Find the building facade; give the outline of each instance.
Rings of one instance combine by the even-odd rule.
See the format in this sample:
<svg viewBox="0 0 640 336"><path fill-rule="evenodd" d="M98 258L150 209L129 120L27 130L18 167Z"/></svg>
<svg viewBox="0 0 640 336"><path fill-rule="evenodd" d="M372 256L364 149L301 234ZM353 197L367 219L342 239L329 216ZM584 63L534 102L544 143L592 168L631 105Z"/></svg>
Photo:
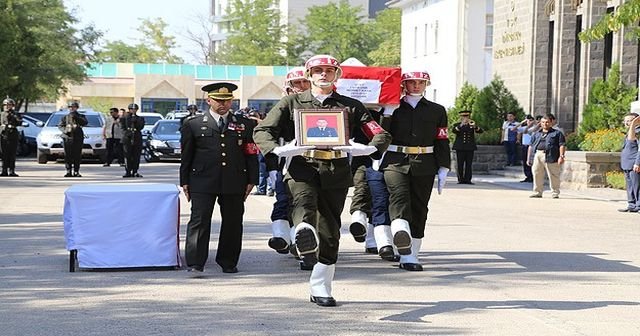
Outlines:
<svg viewBox="0 0 640 336"><path fill-rule="evenodd" d="M583 44L578 37L579 33L596 23L607 13L618 7L623 0L495 0L495 30L493 60L494 72L504 80L505 84L514 94L527 113L538 115L551 112L556 116L561 127L568 131L576 130L582 118L582 112L588 99L590 88L594 81L606 77L613 63L619 62L623 80L626 84L638 86L638 42L624 39L625 30L607 35L603 40Z"/></svg>
<svg viewBox="0 0 640 336"><path fill-rule="evenodd" d="M465 81L481 88L490 83L492 72L493 23L493 0L394 0L387 3L389 7L402 9L401 68L406 69L427 70L431 77L431 86L427 88L427 97L447 107L452 106L458 93Z"/></svg>
<svg viewBox="0 0 640 336"><path fill-rule="evenodd" d="M226 81L238 85L238 89L235 93L234 108L249 106L267 112L282 96L282 87L285 76L289 68L284 66L240 66L218 65L160 64L102 63L93 65L87 69L87 80L79 85L69 85L67 93L59 98L56 106L66 106L68 101L77 100L85 107L94 102L107 103L114 107L125 108L131 103L137 103L143 112L155 111L164 114L170 111L184 109L189 104L196 104L203 110L207 109L204 94L200 87L215 81Z"/></svg>

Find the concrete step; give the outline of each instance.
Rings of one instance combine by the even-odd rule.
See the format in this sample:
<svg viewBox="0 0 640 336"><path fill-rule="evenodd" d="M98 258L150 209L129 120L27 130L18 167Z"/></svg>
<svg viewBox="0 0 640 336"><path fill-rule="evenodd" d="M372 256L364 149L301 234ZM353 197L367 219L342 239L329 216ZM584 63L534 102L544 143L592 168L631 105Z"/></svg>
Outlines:
<svg viewBox="0 0 640 336"><path fill-rule="evenodd" d="M522 166L507 166L503 168L505 169L489 170L489 174L494 175L502 176L517 179L524 179L525 177Z"/></svg>

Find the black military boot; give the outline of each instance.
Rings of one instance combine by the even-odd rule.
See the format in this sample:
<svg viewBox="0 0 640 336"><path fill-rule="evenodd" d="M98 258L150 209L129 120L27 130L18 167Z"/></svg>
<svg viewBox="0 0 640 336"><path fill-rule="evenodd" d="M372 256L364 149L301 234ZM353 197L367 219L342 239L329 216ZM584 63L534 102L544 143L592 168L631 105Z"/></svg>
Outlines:
<svg viewBox="0 0 640 336"><path fill-rule="evenodd" d="M16 174L14 169L9 169L9 173L8 176L17 177L20 175Z"/></svg>
<svg viewBox="0 0 640 336"><path fill-rule="evenodd" d="M6 169L3 169L1 173L0 172L0 176L9 176Z"/></svg>
<svg viewBox="0 0 640 336"><path fill-rule="evenodd" d="M66 177L73 177L71 170L67 170L67 173L63 176Z"/></svg>
<svg viewBox="0 0 640 336"><path fill-rule="evenodd" d="M125 174L126 175L121 176L124 178L128 178L132 177L132 176L131 172L127 170Z"/></svg>
<svg viewBox="0 0 640 336"><path fill-rule="evenodd" d="M78 172L80 171L76 171L73 173L73 177L82 177L82 175Z"/></svg>

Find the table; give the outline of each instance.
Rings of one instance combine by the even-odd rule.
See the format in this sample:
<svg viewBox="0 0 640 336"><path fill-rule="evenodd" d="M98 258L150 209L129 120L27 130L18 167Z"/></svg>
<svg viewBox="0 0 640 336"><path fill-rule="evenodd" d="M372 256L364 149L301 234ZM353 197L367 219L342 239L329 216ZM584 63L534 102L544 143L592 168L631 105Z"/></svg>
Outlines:
<svg viewBox="0 0 640 336"><path fill-rule="evenodd" d="M87 184L73 185L65 191L63 218L66 246L70 253L70 272L75 271L75 261L81 268L112 268L180 266L179 235L179 191L176 185L168 184L128 183L130 184Z"/></svg>

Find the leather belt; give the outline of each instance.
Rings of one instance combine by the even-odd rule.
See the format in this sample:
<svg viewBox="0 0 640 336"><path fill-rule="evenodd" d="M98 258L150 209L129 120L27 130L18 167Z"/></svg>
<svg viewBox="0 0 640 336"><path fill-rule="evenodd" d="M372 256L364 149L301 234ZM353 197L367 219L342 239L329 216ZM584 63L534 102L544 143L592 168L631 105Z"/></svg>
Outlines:
<svg viewBox="0 0 640 336"><path fill-rule="evenodd" d="M345 152L332 150L308 150L303 153L304 158L305 157L324 160L327 160L343 158L347 157L347 154Z"/></svg>
<svg viewBox="0 0 640 336"><path fill-rule="evenodd" d="M421 147L415 146L413 147L407 146L389 145L387 150L393 152L403 153L408 154L426 154L433 153L434 151L434 147L432 146Z"/></svg>

